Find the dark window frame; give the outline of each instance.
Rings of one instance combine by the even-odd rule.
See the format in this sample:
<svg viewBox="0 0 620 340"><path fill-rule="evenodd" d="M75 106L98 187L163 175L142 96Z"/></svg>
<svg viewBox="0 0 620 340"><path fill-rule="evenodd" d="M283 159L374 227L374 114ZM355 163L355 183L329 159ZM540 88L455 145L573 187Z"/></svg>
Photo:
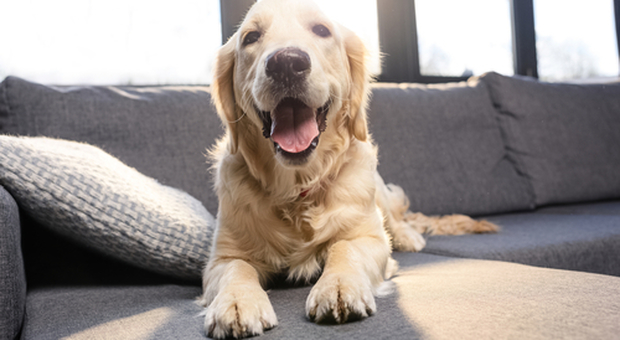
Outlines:
<svg viewBox="0 0 620 340"><path fill-rule="evenodd" d="M426 76L421 74L420 70L415 5L415 0L377 0L377 8L379 31L379 40L381 51L383 55L382 66L382 72L377 79L382 82L442 83L467 80L467 77ZM514 75L523 75L538 78L535 26L533 0L510 0L512 29ZM230 38L255 0L220 0L222 23L222 38L223 44ZM620 0L614 0L614 7L616 34L618 50L618 57L620 62Z"/></svg>
<svg viewBox="0 0 620 340"><path fill-rule="evenodd" d="M534 14L533 0L510 0L512 28L514 73L517 75L523 75L538 78L537 54L536 43L535 21Z"/></svg>

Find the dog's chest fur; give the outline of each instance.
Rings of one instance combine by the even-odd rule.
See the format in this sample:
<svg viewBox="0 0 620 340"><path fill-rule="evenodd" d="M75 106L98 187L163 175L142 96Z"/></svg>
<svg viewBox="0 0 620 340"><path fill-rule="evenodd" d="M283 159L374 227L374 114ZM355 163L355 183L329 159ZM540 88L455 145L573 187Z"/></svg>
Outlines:
<svg viewBox="0 0 620 340"><path fill-rule="evenodd" d="M350 237L359 224L363 224L369 214L376 214L374 203L374 189L366 183L373 183L375 160L364 161L375 155L371 145L361 144L348 149L347 155L341 154L336 166L322 176L303 176L294 171L282 171L273 163L258 167L253 166L259 161L248 162L238 154L222 160L218 193L220 200L237 209L226 211L220 233L230 235L225 239L234 240L232 248L237 250L227 256L243 256L266 273L288 272L290 279L306 281L317 275L323 267L329 246L338 241ZM227 188L226 183L235 183L231 190ZM251 171L258 168L269 170ZM341 204L348 201L346 207ZM380 220L377 226L381 229Z"/></svg>
<svg viewBox="0 0 620 340"><path fill-rule="evenodd" d="M325 225L320 224L321 220L319 215L321 208L312 203L313 196L304 197L300 196L299 200L288 204L273 207L273 218L279 222L270 230L276 233L275 237L266 240L272 250L272 255L264 259L272 265L275 270L287 272L290 279L306 281L318 274L323 266L327 248L336 238L336 230L331 230ZM282 238L286 239L283 248L280 242Z"/></svg>

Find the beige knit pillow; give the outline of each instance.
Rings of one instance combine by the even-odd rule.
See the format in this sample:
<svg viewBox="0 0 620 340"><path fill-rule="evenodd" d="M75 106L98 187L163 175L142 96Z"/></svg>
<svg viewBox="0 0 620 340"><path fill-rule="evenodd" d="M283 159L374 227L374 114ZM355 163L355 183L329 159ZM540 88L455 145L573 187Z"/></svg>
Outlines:
<svg viewBox="0 0 620 340"><path fill-rule="evenodd" d="M143 268L184 278L198 279L208 257L215 222L213 216L195 199L185 192L163 185L131 168L97 147L76 142L38 137L13 137L0 135L0 182L13 196L20 208L42 225L108 255Z"/></svg>

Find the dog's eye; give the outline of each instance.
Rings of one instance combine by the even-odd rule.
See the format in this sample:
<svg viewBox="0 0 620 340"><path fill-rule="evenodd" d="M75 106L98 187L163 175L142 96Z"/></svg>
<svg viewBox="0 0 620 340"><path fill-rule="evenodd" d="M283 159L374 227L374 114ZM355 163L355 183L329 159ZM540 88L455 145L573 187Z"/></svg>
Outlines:
<svg viewBox="0 0 620 340"><path fill-rule="evenodd" d="M261 33L257 31L251 31L245 35L245 37L243 41L243 45L246 46L255 43L261 37Z"/></svg>
<svg viewBox="0 0 620 340"><path fill-rule="evenodd" d="M312 29L313 32L317 35L324 38L331 36L331 33L329 29L325 26L321 24L317 24L319 25L315 25Z"/></svg>

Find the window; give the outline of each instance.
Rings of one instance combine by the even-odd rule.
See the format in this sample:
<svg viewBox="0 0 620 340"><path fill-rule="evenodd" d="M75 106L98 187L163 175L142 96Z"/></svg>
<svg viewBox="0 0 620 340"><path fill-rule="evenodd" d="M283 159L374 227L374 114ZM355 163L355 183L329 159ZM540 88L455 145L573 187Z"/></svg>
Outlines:
<svg viewBox="0 0 620 340"><path fill-rule="evenodd" d="M589 77L618 77L620 72L618 45L620 26L620 0L315 0L327 14L353 30L364 39L372 54L372 70L381 81L426 83L456 81L488 71L496 71L507 75L518 74L540 77L545 80L561 80ZM213 58L223 39L230 36L254 0L180 0L175 2L147 0L0 0L0 31L9 33L0 35L0 79L10 74L49 84L210 84Z"/></svg>
<svg viewBox="0 0 620 340"><path fill-rule="evenodd" d="M0 0L0 32L6 32L0 36L0 80L10 74L34 81L51 84L192 84L210 82L210 70L214 52L221 44L221 33L219 0L182 0L171 2L144 0L32 0L26 1Z"/></svg>
<svg viewBox="0 0 620 340"><path fill-rule="evenodd" d="M538 72L541 79L555 81L560 80L607 77L617 77L620 72L619 68L617 40L614 24L614 5L612 0L591 0L587 1L571 0L534 0L534 8L538 58Z"/></svg>
<svg viewBox="0 0 620 340"><path fill-rule="evenodd" d="M513 75L512 39L509 0L415 0L416 17L421 75L430 76L469 76L493 70L505 74Z"/></svg>
<svg viewBox="0 0 620 340"><path fill-rule="evenodd" d="M562 80L587 77L619 77L618 33L620 29L620 0L379 0L378 4L379 30L380 43L385 56L381 76L381 81L432 83L465 80L467 76L493 70L508 75L517 74L538 77L539 72L543 80Z"/></svg>

